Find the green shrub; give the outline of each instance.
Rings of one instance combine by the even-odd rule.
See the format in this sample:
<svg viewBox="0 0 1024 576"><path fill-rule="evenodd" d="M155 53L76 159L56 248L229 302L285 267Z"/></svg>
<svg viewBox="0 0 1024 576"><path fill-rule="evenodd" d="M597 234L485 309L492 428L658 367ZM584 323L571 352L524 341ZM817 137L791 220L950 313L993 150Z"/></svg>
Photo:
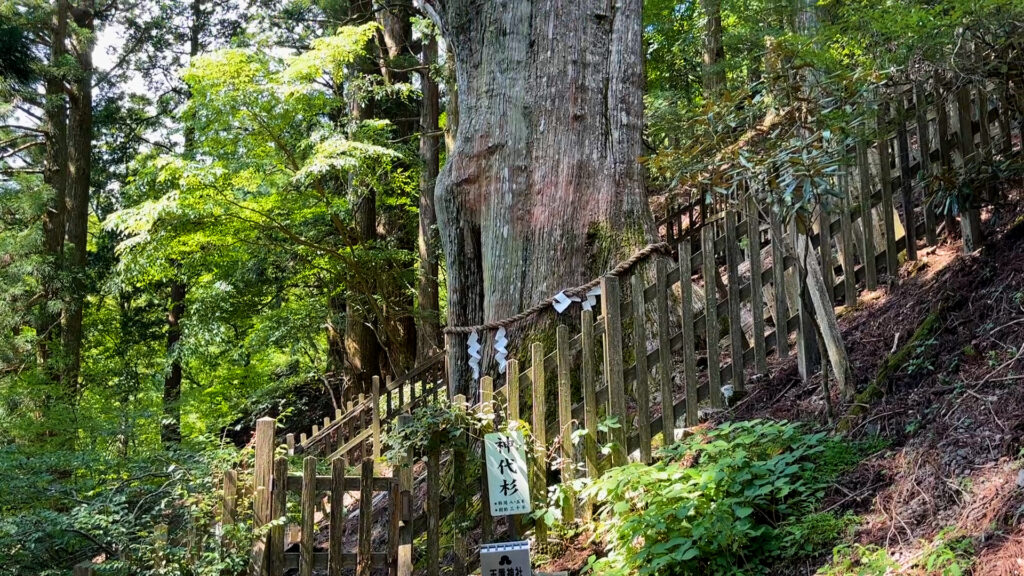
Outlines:
<svg viewBox="0 0 1024 576"><path fill-rule="evenodd" d="M842 471L855 464L862 450L827 441L823 433L805 433L797 423L753 421L726 424L699 436L693 436L662 451L663 459L654 465L632 464L610 470L587 489L587 495L604 503L598 533L606 534L607 557L590 562L594 573L604 575L758 574L772 561L794 555L815 554L827 549L857 521L854 517L812 513L822 497L826 484Z"/></svg>

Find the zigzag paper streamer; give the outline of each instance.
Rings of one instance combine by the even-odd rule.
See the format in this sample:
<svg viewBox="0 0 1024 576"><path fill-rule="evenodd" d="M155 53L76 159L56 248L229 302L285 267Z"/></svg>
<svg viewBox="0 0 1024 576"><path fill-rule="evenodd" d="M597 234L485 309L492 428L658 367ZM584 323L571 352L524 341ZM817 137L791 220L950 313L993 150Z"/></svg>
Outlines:
<svg viewBox="0 0 1024 576"><path fill-rule="evenodd" d="M480 372L481 347L477 331L473 331L468 338L467 343L467 351L470 358L469 361L469 365L473 372L474 380L478 380Z"/></svg>
<svg viewBox="0 0 1024 576"><path fill-rule="evenodd" d="M494 347L495 353L495 359L498 365L498 371L501 375L505 373L507 361L507 347L508 341L506 335L506 331L504 327L499 327L495 335Z"/></svg>
<svg viewBox="0 0 1024 576"><path fill-rule="evenodd" d="M592 310L595 305L596 307L596 298L601 295L601 289L600 284L591 289L586 293L586 299L583 301L582 306L584 310Z"/></svg>

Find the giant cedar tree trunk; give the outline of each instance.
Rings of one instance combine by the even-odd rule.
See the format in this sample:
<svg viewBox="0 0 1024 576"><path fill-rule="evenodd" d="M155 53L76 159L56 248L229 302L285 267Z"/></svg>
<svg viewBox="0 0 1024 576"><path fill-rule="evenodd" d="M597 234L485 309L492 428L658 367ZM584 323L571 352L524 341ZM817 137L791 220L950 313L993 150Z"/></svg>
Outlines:
<svg viewBox="0 0 1024 576"><path fill-rule="evenodd" d="M468 325L508 317L567 288L583 284L655 237L638 158L642 155L642 0L582 0L575 2L551 0L433 0L429 5L455 55L460 123L453 153L439 176L436 191L438 222L447 265L449 324ZM450 359L453 391L475 396L476 386L467 367L466 336L451 338ZM490 351L492 334L486 334L486 350ZM510 331L514 344L522 333Z"/></svg>
<svg viewBox="0 0 1024 576"><path fill-rule="evenodd" d="M705 98L713 98L720 95L726 84L726 77L723 65L725 58L723 38L721 7L721 0L702 0L701 4L705 18L705 32L703 54L703 76Z"/></svg>

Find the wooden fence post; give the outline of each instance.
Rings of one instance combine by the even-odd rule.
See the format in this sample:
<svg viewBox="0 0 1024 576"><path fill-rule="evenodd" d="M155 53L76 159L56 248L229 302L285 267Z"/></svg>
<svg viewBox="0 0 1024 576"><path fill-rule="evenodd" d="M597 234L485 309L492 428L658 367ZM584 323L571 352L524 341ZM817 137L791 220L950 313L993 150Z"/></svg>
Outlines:
<svg viewBox="0 0 1024 576"><path fill-rule="evenodd" d="M877 289L877 265L876 261L877 247L874 236L872 189L866 142L859 139L856 144L857 164L859 174L860 212L861 229L863 240L863 261L865 273L865 287L869 292Z"/></svg>
<svg viewBox="0 0 1024 576"><path fill-rule="evenodd" d="M921 83L916 83L914 89L914 97L918 142L920 152L921 172L926 180L933 175L933 169L931 159L932 144L930 126L928 118L928 108L927 97L924 87ZM929 197L927 185L924 189L924 200L922 208L924 212L925 224L925 235L927 243L931 246L937 245L937 237L936 233L937 227L935 211L932 202Z"/></svg>
<svg viewBox="0 0 1024 576"><path fill-rule="evenodd" d="M732 382L735 393L745 392L743 352L744 353L745 338L742 326L740 294L739 264L742 258L738 241L736 212L730 208L725 215L726 241L726 263L728 282L727 288Z"/></svg>
<svg viewBox="0 0 1024 576"><path fill-rule="evenodd" d="M609 400L609 416L618 418L618 426L611 429L610 434L612 444L611 461L613 466L625 465L627 458L627 435L626 422L627 416L623 367L622 326L619 278L612 276L605 276L601 278L602 310L604 321L603 349L604 353L604 370Z"/></svg>
<svg viewBox="0 0 1024 576"><path fill-rule="evenodd" d="M266 417L258 419L256 424L255 443L253 502L254 530L269 523L271 516L271 496L274 460L274 444L275 422L273 418ZM267 551L267 538L261 538L254 543L250 566L250 574L254 576L260 576L266 573Z"/></svg>
<svg viewBox="0 0 1024 576"><path fill-rule="evenodd" d="M557 387L558 405L559 439L561 451L561 461L560 468L564 500L562 506L563 522L568 525L575 521L575 495L570 484L574 478L575 454L572 438L573 429L572 424L571 371L571 352L569 344L569 329L565 324L559 324L556 330Z"/></svg>
<svg viewBox="0 0 1024 576"><path fill-rule="evenodd" d="M683 339L684 386L686 402L686 414L685 423L687 427L695 426L698 422L698 384L696 374L696 352L695 348L696 334L695 325L694 298L692 260L692 248L689 240L684 240L678 246L678 257L679 275L681 290L680 311Z"/></svg>
<svg viewBox="0 0 1024 576"><path fill-rule="evenodd" d="M357 576L372 576L372 554L373 504L373 487L375 460L365 457L362 462L360 484L360 505L357 571Z"/></svg>
<svg viewBox="0 0 1024 576"><path fill-rule="evenodd" d="M412 466L413 458L412 449L408 449L398 467L398 482L400 497L401 523L399 530L399 536L397 560L397 576L413 576L413 526L412 503L413 477ZM402 430L412 425L412 416L408 414L401 414L398 418L397 427Z"/></svg>
<svg viewBox="0 0 1024 576"><path fill-rule="evenodd" d="M226 526L233 525L237 520L237 471L233 469L229 469L225 471L223 479L223 494L221 518L222 525Z"/></svg>
<svg viewBox="0 0 1024 576"><path fill-rule="evenodd" d="M380 394L380 380L379 376L372 376L371 402L370 407L371 417L372 435L373 449L372 454L375 462L380 460L382 449L382 435L379 406Z"/></svg>
<svg viewBox="0 0 1024 576"><path fill-rule="evenodd" d="M596 389L594 329L594 319L592 310L582 310L581 315L581 346L582 350L581 381L581 386L583 390L584 414L584 425L586 432L584 439L584 457L586 465L588 478L595 479L599 476L597 443L598 411ZM594 503L588 499L583 508L583 520L588 523L592 518Z"/></svg>
<svg viewBox="0 0 1024 576"><path fill-rule="evenodd" d="M493 538L493 518L490 511L489 500L489 485L486 472L486 466L481 464L480 484L481 518L481 526L482 538L484 542L490 542ZM480 410L482 414L494 415L493 398L494 400L493 381L492 376L483 376L480 381L480 387L481 399ZM482 443L481 446L481 462L486 457Z"/></svg>
<svg viewBox="0 0 1024 576"><path fill-rule="evenodd" d="M330 526L329 543L329 575L334 576L342 574L344 563L344 528L347 518L347 512L344 502L346 487L347 459L343 456L331 460Z"/></svg>
<svg viewBox="0 0 1024 576"><path fill-rule="evenodd" d="M883 100L879 106L877 122L878 126L878 139L876 148L879 158L879 176L881 191L881 210L884 227L886 272L891 278L896 279L898 272L898 257L897 257L895 224L893 215L894 209L892 198L892 189L888 130L889 114L889 103Z"/></svg>
<svg viewBox="0 0 1024 576"><path fill-rule="evenodd" d="M668 299L669 289L667 264L664 258L657 258L656 263L656 293L655 298L658 329L658 344L659 356L658 375L660 384L662 415L662 423L663 445L668 446L674 442L675 430L675 419L673 391L670 322Z"/></svg>
<svg viewBox="0 0 1024 576"><path fill-rule="evenodd" d="M275 459L272 482L271 515L271 520L279 523L270 528L268 547L268 571L271 576L276 576L284 574L284 561L285 527L279 520L286 515L288 462L287 457L281 456Z"/></svg>
<svg viewBox="0 0 1024 576"><path fill-rule="evenodd" d="M314 565L314 521L316 497L317 465L317 457L309 456L303 460L303 470L301 494L301 505L300 520L301 524L300 557L300 576L312 576ZM331 531L344 529L340 526L331 526Z"/></svg>
<svg viewBox="0 0 1024 576"><path fill-rule="evenodd" d="M547 507L546 465L547 461L546 422L546 394L543 345L539 342L534 342L531 346L531 364L530 373L532 384L532 429L534 444L532 452L533 458L533 477L532 486L533 490L534 512ZM547 536L547 524L541 516L535 523L535 538L538 546L546 546Z"/></svg>
<svg viewBox="0 0 1024 576"><path fill-rule="evenodd" d="M908 137L905 98L905 93L901 92L897 97L897 130L898 160L901 182L901 202L903 206L905 245L908 260L917 260L916 233L910 164L909 135Z"/></svg>
<svg viewBox="0 0 1024 576"><path fill-rule="evenodd" d="M427 524L427 544L426 548L427 560L427 576L440 576L440 494L441 472L440 468L441 450L439 434L435 433L431 438L428 445L426 482L427 486L426 510Z"/></svg>
<svg viewBox="0 0 1024 576"><path fill-rule="evenodd" d="M766 374L768 370L766 356L766 348L764 338L764 310L765 306L763 293L760 224L760 213L754 197L750 195L747 199L747 233L750 256L750 273L752 329L754 354L754 367L757 374Z"/></svg>
<svg viewBox="0 0 1024 576"><path fill-rule="evenodd" d="M721 387L719 341L720 339L720 329L717 312L717 292L715 282L718 272L715 260L715 236L713 227L706 227L702 228L702 248L705 301L705 331L707 342L707 364L710 399L713 407L722 407L724 404Z"/></svg>
<svg viewBox="0 0 1024 576"><path fill-rule="evenodd" d="M973 165L977 163L977 153L974 143L972 124L972 111L971 96L969 88L963 86L957 93L957 101L959 124L959 137L961 153L963 161L962 169L967 170ZM966 206L960 206L961 217L960 222L963 239L963 249L965 253L970 253L980 247L982 242L982 233L980 223L980 212L976 205L976 201L972 198L970 203Z"/></svg>
<svg viewBox="0 0 1024 576"><path fill-rule="evenodd" d="M637 425L639 440L640 461L648 465L652 459L651 445L650 406L649 368L647 360L647 347L646 318L643 277L638 273L633 273L630 280L632 291L633 315L633 337L635 361L635 375L633 393L637 407Z"/></svg>

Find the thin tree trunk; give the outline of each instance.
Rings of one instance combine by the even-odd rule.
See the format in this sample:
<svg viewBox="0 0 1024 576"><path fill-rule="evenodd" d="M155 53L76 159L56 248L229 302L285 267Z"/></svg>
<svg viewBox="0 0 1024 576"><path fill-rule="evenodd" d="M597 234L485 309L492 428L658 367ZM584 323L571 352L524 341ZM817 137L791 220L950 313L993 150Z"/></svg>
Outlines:
<svg viewBox="0 0 1024 576"><path fill-rule="evenodd" d="M439 176L436 191L438 223L447 265L449 324L468 325L509 317L565 289L585 283L656 237L641 173L643 102L642 0L559 2L509 0L481 3L470 0L448 0L428 3L455 54L460 120L454 151ZM453 391L475 397L476 387L467 364L466 336L453 337L449 357ZM513 351L524 327L510 330ZM489 354L493 334L481 334Z"/></svg>
<svg viewBox="0 0 1024 576"><path fill-rule="evenodd" d="M725 57L724 51L721 8L721 0L702 0L701 5L703 9L705 18L705 31L703 57L704 79L704 90L705 98L710 100L720 95L726 84L725 70L723 66Z"/></svg>
<svg viewBox="0 0 1024 576"><path fill-rule="evenodd" d="M70 265L72 293L63 316L63 351L67 360L64 381L66 385L77 391L81 364L81 349L83 337L83 309L85 301L86 281L88 216L90 185L92 141L92 86L93 70L92 53L94 41L93 5L91 0L85 0L72 12L76 25L84 32L76 40L75 55L78 67L70 92L67 196L66 200L67 214L66 226L67 242L70 246Z"/></svg>
<svg viewBox="0 0 1024 576"><path fill-rule="evenodd" d="M437 40L432 36L423 40L421 65L424 69L421 74L421 85L422 97L420 123L421 131L419 153L422 164L420 175L419 222L418 242L419 260L417 354L417 363L435 353L441 345L439 309L438 269L435 200L434 189L439 168L441 138L439 131L439 90L436 81L431 77L429 68L437 61Z"/></svg>

